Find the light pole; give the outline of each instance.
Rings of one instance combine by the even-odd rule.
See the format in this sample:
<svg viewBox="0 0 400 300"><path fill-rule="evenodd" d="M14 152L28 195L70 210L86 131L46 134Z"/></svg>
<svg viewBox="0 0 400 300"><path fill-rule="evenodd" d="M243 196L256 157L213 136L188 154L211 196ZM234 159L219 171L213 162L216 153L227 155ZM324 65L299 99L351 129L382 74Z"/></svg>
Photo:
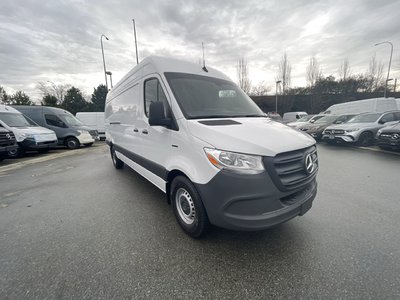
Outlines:
<svg viewBox="0 0 400 300"><path fill-rule="evenodd" d="M383 44L389 44L391 47L390 57L389 61L387 77L385 84L384 98L388 97L387 96L387 85L388 85L390 69L391 65L393 50L393 45L392 43L388 41L384 41L376 44L374 45L377 46Z"/></svg>
<svg viewBox="0 0 400 300"><path fill-rule="evenodd" d="M135 21L136 20L132 19L134 32L135 45L136 55L136 59L138 65L139 62L138 56L137 43L136 32Z"/></svg>
<svg viewBox="0 0 400 300"><path fill-rule="evenodd" d="M112 72L110 71L106 71L106 74L110 76L110 82L111 88L113 88L112 77Z"/></svg>
<svg viewBox="0 0 400 300"><path fill-rule="evenodd" d="M278 113L278 84L282 82L280 81L276 81L276 99L275 108L275 112Z"/></svg>
<svg viewBox="0 0 400 300"><path fill-rule="evenodd" d="M109 40L108 36L107 38L103 33L101 36L101 48L102 52L103 64L105 79L107 89L108 91L108 84L107 80L106 67L104 54L103 43L103 37L107 39L105 40Z"/></svg>

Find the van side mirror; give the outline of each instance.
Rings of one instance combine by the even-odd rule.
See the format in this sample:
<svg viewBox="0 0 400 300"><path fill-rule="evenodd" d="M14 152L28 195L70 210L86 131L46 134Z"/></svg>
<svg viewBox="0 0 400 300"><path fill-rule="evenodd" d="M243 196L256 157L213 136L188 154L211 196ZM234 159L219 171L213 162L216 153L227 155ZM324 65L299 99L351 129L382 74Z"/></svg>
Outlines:
<svg viewBox="0 0 400 300"><path fill-rule="evenodd" d="M168 127L172 125L172 120L168 118L166 118L165 113L164 103L160 101L158 101L150 104L149 111L149 125L152 126L163 126Z"/></svg>

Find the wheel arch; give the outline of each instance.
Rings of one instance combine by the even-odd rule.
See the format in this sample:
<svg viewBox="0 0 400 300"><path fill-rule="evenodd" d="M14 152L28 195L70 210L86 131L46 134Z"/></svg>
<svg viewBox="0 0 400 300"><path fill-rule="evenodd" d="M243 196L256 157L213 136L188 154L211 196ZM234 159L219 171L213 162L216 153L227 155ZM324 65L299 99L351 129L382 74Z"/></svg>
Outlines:
<svg viewBox="0 0 400 300"><path fill-rule="evenodd" d="M171 204L170 194L171 192L171 186L172 182L177 176L181 176L185 177L189 180L191 181L191 179L182 171L177 169L173 169L167 173L166 187L167 203L170 204Z"/></svg>

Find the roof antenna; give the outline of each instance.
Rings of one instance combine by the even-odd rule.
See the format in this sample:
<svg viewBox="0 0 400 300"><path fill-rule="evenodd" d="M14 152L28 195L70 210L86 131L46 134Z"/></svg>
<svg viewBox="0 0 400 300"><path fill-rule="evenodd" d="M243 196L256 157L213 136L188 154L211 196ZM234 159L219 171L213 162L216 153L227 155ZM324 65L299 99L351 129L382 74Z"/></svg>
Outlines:
<svg viewBox="0 0 400 300"><path fill-rule="evenodd" d="M202 45L203 59L203 66L202 70L206 72L208 72L208 68L207 70L205 63L204 48L204 44L202 41Z"/></svg>

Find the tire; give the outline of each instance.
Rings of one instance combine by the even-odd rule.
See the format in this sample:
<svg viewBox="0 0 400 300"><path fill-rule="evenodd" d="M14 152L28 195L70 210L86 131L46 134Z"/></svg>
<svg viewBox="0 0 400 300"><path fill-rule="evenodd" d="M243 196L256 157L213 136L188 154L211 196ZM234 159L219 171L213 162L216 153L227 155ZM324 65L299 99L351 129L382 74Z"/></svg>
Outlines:
<svg viewBox="0 0 400 300"><path fill-rule="evenodd" d="M358 140L358 146L365 147L367 147L373 145L374 139L374 137L372 133L370 132L363 132L360 136Z"/></svg>
<svg viewBox="0 0 400 300"><path fill-rule="evenodd" d="M80 147L80 143L78 139L74 137L70 137L65 140L65 146L69 149L78 149Z"/></svg>
<svg viewBox="0 0 400 300"><path fill-rule="evenodd" d="M113 164L116 169L122 169L124 165L124 162L117 158L115 151L113 147L110 148L111 157Z"/></svg>
<svg viewBox="0 0 400 300"><path fill-rule="evenodd" d="M25 153L25 151L19 147L13 150L8 151L7 154L9 158L14 158L12 159L22 157Z"/></svg>
<svg viewBox="0 0 400 300"><path fill-rule="evenodd" d="M94 144L93 143L89 143L84 145L86 147L90 147Z"/></svg>
<svg viewBox="0 0 400 300"><path fill-rule="evenodd" d="M171 197L172 207L178 223L185 233L194 238L198 238L206 233L210 226L209 220L200 196L190 180L183 176L178 176L172 181L171 188Z"/></svg>

